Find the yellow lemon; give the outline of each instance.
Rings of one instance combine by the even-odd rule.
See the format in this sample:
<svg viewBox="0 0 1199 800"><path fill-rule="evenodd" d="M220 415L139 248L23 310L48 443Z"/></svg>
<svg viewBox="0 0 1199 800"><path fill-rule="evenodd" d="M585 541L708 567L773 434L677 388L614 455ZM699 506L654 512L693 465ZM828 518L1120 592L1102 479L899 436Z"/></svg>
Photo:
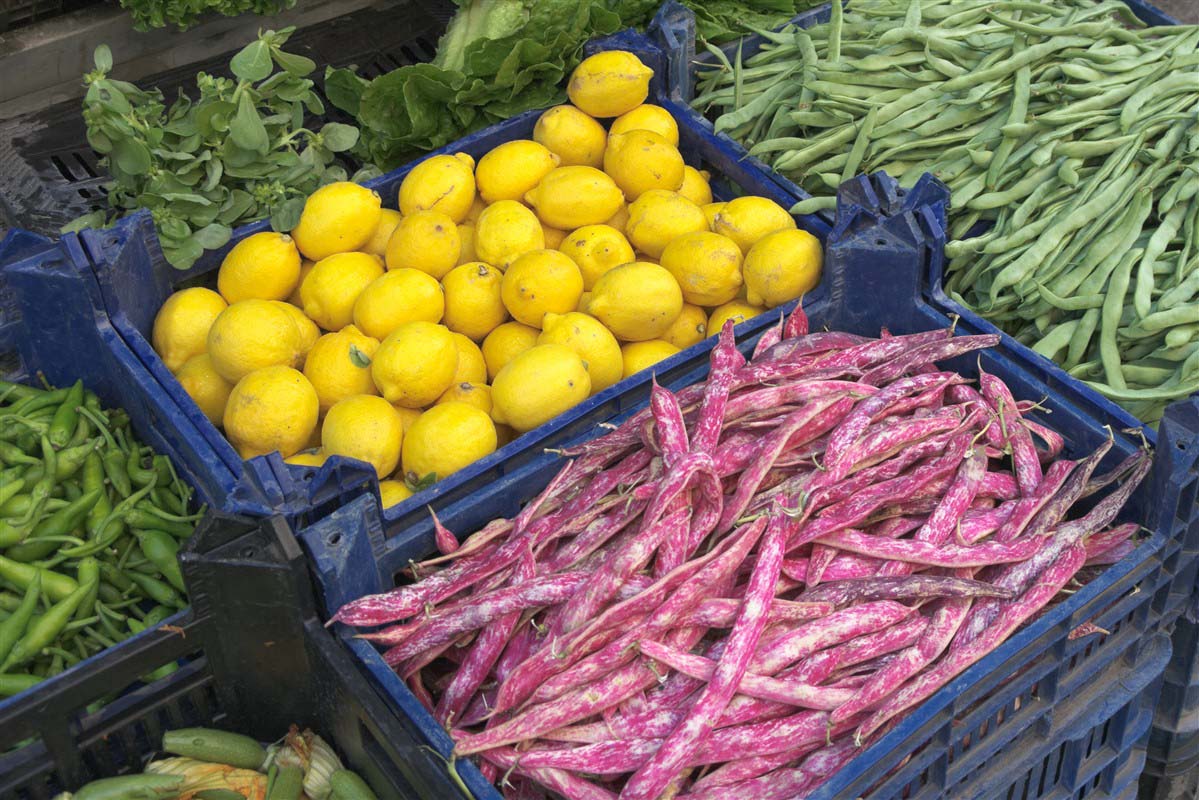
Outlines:
<svg viewBox="0 0 1199 800"><path fill-rule="evenodd" d="M588 291L584 291L580 296L580 300L575 310L583 313L587 313L587 308L592 294Z"/></svg>
<svg viewBox="0 0 1199 800"><path fill-rule="evenodd" d="M484 383L475 383L463 381L454 383L438 399L435 405L451 402L463 402L476 408L490 416L492 409L491 388Z"/></svg>
<svg viewBox="0 0 1199 800"><path fill-rule="evenodd" d="M621 191L611 177L597 169L586 166L558 167L546 175L537 186L525 195L525 201L535 209L539 218L544 224L566 230L572 230L585 225L604 223L618 211L623 201Z"/></svg>
<svg viewBox="0 0 1199 800"><path fill-rule="evenodd" d="M713 201L712 191L709 182L710 175L705 171L698 170L687 164L684 168L684 176L683 183L677 192L702 208Z"/></svg>
<svg viewBox="0 0 1199 800"><path fill-rule="evenodd" d="M541 249L545 247L544 233L540 220L529 208L516 201L504 200L488 206L480 215L475 225L475 251L479 260L502 270L520 255L531 250Z"/></svg>
<svg viewBox="0 0 1199 800"><path fill-rule="evenodd" d="M318 467L323 466L329 455L319 450L310 452L305 450L284 459L284 462L290 465L306 467Z"/></svg>
<svg viewBox="0 0 1199 800"><path fill-rule="evenodd" d="M598 168L602 166L607 134L603 127L592 117L569 105L561 105L549 109L540 116L534 128L533 139L558 156L560 166L589 166Z"/></svg>
<svg viewBox="0 0 1199 800"><path fill-rule="evenodd" d="M636 262L619 266L605 273L595 284L587 312L596 318L622 341L641 341L658 338L668 330L682 310L683 298L678 283L664 267L643 262Z"/></svg>
<svg viewBox="0 0 1199 800"><path fill-rule="evenodd" d="M518 355L534 347L540 334L540 330L515 322L506 322L495 328L484 340L481 348L487 365L489 378L494 379L505 365Z"/></svg>
<svg viewBox="0 0 1199 800"><path fill-rule="evenodd" d="M708 335L713 336L718 335L727 320L732 319L736 325L763 312L767 309L739 300L733 300L714 309L709 317L707 329Z"/></svg>
<svg viewBox="0 0 1199 800"><path fill-rule="evenodd" d="M705 215L710 230L714 229L716 215L728 204L724 202L710 202L700 206Z"/></svg>
<svg viewBox="0 0 1199 800"><path fill-rule="evenodd" d="M768 234L780 230L796 228L795 220L786 209L771 200L762 197L746 196L729 201L716 215L713 221L712 230L733 240L744 253L748 253L749 249L759 240Z"/></svg>
<svg viewBox="0 0 1199 800"><path fill-rule="evenodd" d="M604 224L615 229L625 235L629 216L628 207L627 203L622 202L620 208Z"/></svg>
<svg viewBox="0 0 1199 800"><path fill-rule="evenodd" d="M572 73L567 88L568 97L573 104L586 113L597 118L617 117L632 110L644 102L648 94L650 80L654 73L632 53L618 49L595 54L583 60Z"/></svg>
<svg viewBox="0 0 1199 800"><path fill-rule="evenodd" d="M405 439L403 447L403 471L409 479L422 480L432 476L439 481L496 450L497 438L494 424L488 415L477 408L462 402L447 402L435 406L424 413L413 425Z"/></svg>
<svg viewBox="0 0 1199 800"><path fill-rule="evenodd" d="M651 340L625 344L622 349L623 378L627 378L660 362L680 352L679 348L665 340Z"/></svg>
<svg viewBox="0 0 1199 800"><path fill-rule="evenodd" d="M502 298L501 288L503 273L481 261L461 265L450 271L442 280L445 297L444 324L451 330L479 342L509 317Z"/></svg>
<svg viewBox="0 0 1199 800"><path fill-rule="evenodd" d="M192 357L207 351L207 338L212 325L229 304L217 293L207 288L195 287L178 291L169 296L160 308L154 320L151 336L152 345L170 371L175 373Z"/></svg>
<svg viewBox="0 0 1199 800"><path fill-rule="evenodd" d="M383 265L377 257L365 253L353 252L332 255L318 262L301 285L300 290L304 313L326 331L338 331L353 321L354 306L360 294L376 279L384 273Z"/></svg>
<svg viewBox="0 0 1199 800"><path fill-rule="evenodd" d="M542 249L529 252L516 259L504 274L501 285L501 295L505 306L515 320L540 329L543 317L547 312L564 313L575 309L583 289L583 281L578 266L568 257L559 251Z"/></svg>
<svg viewBox="0 0 1199 800"><path fill-rule="evenodd" d="M382 478L392 473L399 462L403 432L402 421L392 406L383 398L371 395L359 395L342 399L327 412L322 428L322 451L330 456L339 455L363 461L374 467L378 477Z"/></svg>
<svg viewBox="0 0 1199 800"><path fill-rule="evenodd" d="M492 385L493 418L498 422L509 425L519 432L526 432L548 421L585 399L591 392L590 378L581 358L575 351L563 344L540 344L517 356L505 366L495 378Z"/></svg>
<svg viewBox="0 0 1199 800"><path fill-rule="evenodd" d="M318 189L307 199L298 225L290 234L303 257L317 261L334 254L358 250L370 240L378 227L381 214L381 199L374 191L347 181L328 184Z"/></svg>
<svg viewBox="0 0 1199 800"><path fill-rule="evenodd" d="M590 290L602 274L615 267L636 260L632 246L620 231L608 225L590 225L575 230L565 239L559 249L576 263L582 276L584 290Z"/></svg>
<svg viewBox="0 0 1199 800"><path fill-rule="evenodd" d="M677 123L670 112L660 106L647 103L643 103L615 119L609 129L609 135L623 134L635 130L647 130L658 134L672 145L677 147L679 143L679 131Z"/></svg>
<svg viewBox="0 0 1199 800"><path fill-rule="evenodd" d="M469 382L479 384L484 384L488 381L486 362L480 347L461 333L452 332L451 334L458 356L457 368L453 377L453 383Z"/></svg>
<svg viewBox="0 0 1199 800"><path fill-rule="evenodd" d="M219 292L228 303L246 299L283 300L295 290L299 280L301 260L299 252L289 235L273 232L262 232L252 235L236 244L225 257L219 268L217 282Z"/></svg>
<svg viewBox="0 0 1199 800"><path fill-rule="evenodd" d="M446 214L456 224L461 222L468 216L476 197L476 185L473 171L475 162L466 152L452 155L440 155L429 158L416 165L402 181L399 191L399 209L405 217L420 211L435 211Z"/></svg>
<svg viewBox="0 0 1199 800"><path fill-rule="evenodd" d="M284 366L271 366L248 373L236 383L230 394L223 416L225 434L243 459L278 451L285 459L305 446L318 422L318 401L316 393L309 381L297 370Z"/></svg>
<svg viewBox="0 0 1199 800"><path fill-rule="evenodd" d="M375 384L390 403L412 408L419 408L433 403L451 384L457 369L458 353L451 332L444 326L422 321L406 323L395 330L382 341L372 361L371 369Z"/></svg>
<svg viewBox="0 0 1199 800"><path fill-rule="evenodd" d="M362 251L376 256L380 258L384 258L388 241L402 217L398 210L387 208L382 208L379 223L371 238L361 247Z"/></svg>
<svg viewBox="0 0 1199 800"><path fill-rule="evenodd" d="M412 496L413 492L403 481L393 480L385 480L379 482L379 489L382 508L386 509L395 506Z"/></svg>
<svg viewBox="0 0 1199 800"><path fill-rule="evenodd" d="M306 316L299 307L283 301L269 301L286 311L292 319L296 326L299 334L300 348L294 366L298 369L302 369L304 360L311 348L320 337L321 332L316 323Z"/></svg>
<svg viewBox="0 0 1199 800"><path fill-rule="evenodd" d="M297 283L291 294L287 297L287 302L298 307L302 308L302 300L300 294L300 288L303 282L314 267L316 262L306 259L302 259Z"/></svg>
<svg viewBox="0 0 1199 800"><path fill-rule="evenodd" d="M620 380L622 371L622 364L620 346L614 335L596 319L584 313L570 312L565 314L546 314L543 323L543 330L538 339L538 344L562 344L576 352L584 362L591 381L591 392L595 394Z"/></svg>
<svg viewBox="0 0 1199 800"><path fill-rule="evenodd" d="M445 310L445 297L442 287L435 278L425 272L414 269L401 268L389 271L372 281L359 295L353 307L353 320L355 325L368 336L381 340L402 324L417 320L437 323L441 321Z"/></svg>
<svg viewBox="0 0 1199 800"><path fill-rule="evenodd" d="M207 336L207 351L211 356L214 369L229 382L235 383L249 373L269 366L282 365L290 366L296 363L301 351L301 334L289 312L269 301L250 299L229 305L213 322Z"/></svg>
<svg viewBox="0 0 1199 800"><path fill-rule="evenodd" d="M543 224L542 226L546 249L557 250L568 234L570 232L552 227Z"/></svg>
<svg viewBox="0 0 1199 800"><path fill-rule="evenodd" d="M707 314L701 307L685 303L682 311L671 326L660 338L680 349L684 349L700 342L707 336Z"/></svg>
<svg viewBox="0 0 1199 800"><path fill-rule="evenodd" d="M480 215L487 206L482 199L476 196L465 218L460 224L468 223L473 225L477 220Z"/></svg>
<svg viewBox="0 0 1199 800"><path fill-rule="evenodd" d="M651 131L633 130L626 133L610 135L604 158L604 171L612 178L631 203L646 192L654 189L676 191L684 184L684 161L678 149L662 136Z"/></svg>
<svg viewBox="0 0 1199 800"><path fill-rule="evenodd" d="M822 250L818 239L808 232L800 230L781 230L763 237L750 250L745 259L744 273L748 300L751 304L772 308L799 297L814 288L820 280L822 264Z"/></svg>
<svg viewBox="0 0 1199 800"><path fill-rule="evenodd" d="M668 243L685 234L708 230L707 220L702 210L692 202L673 191L651 190L632 203L629 208L630 217L626 231L629 240L638 250L656 259L660 258Z"/></svg>
<svg viewBox="0 0 1199 800"><path fill-rule="evenodd" d="M386 265L389 270L405 268L420 270L437 279L442 277L459 262L461 243L458 227L450 217L438 211L420 211L404 217L397 226L388 242L386 250Z"/></svg>
<svg viewBox="0 0 1199 800"><path fill-rule="evenodd" d="M211 358L206 352L191 357L174 375L187 394L197 405L208 420L218 427L222 425L224 410L233 386L218 373L213 366Z"/></svg>
<svg viewBox="0 0 1199 800"><path fill-rule="evenodd" d="M468 222L459 225L458 230L460 246L458 265L474 262L478 260L474 245L475 231L474 224Z"/></svg>
<svg viewBox="0 0 1199 800"><path fill-rule="evenodd" d="M420 409L408 408L392 404L399 416L403 425L404 434L406 435L411 426L420 416L424 412Z"/></svg>
<svg viewBox="0 0 1199 800"><path fill-rule="evenodd" d="M479 196L488 204L501 200L519 200L548 173L557 166L560 159L543 145L535 141L521 139L503 143L494 148L479 160L475 175Z"/></svg>
<svg viewBox="0 0 1199 800"><path fill-rule="evenodd" d="M335 333L326 334L319 339L309 353L304 366L304 373L317 392L321 414L325 413L340 400L357 395L378 393L371 375L371 360L379 346L379 340L362 334L355 326L350 325Z"/></svg>
<svg viewBox="0 0 1199 800"><path fill-rule="evenodd" d="M742 255L735 242L721 235L704 230L685 234L671 241L662 253L661 264L679 283L685 302L700 306L716 306L736 298L742 283Z"/></svg>

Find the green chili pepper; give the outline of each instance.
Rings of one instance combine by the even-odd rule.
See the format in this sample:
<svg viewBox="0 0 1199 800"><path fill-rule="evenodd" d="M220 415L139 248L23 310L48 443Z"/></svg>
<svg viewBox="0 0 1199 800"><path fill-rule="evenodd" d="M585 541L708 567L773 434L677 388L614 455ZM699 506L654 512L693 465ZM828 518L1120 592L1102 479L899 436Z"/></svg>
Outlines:
<svg viewBox="0 0 1199 800"><path fill-rule="evenodd" d="M95 588L90 585L83 585L53 606L37 620L30 624L23 638L18 641L0 667L0 672L6 672L15 666L19 666L33 659L45 648L52 644L70 621L78 607Z"/></svg>
<svg viewBox="0 0 1199 800"><path fill-rule="evenodd" d="M95 607L100 585L100 565L97 559L90 557L85 557L79 561L76 570L76 578L80 586L91 586L91 591L84 598L76 612L76 620L91 617L95 614Z"/></svg>
<svg viewBox="0 0 1199 800"><path fill-rule="evenodd" d="M10 697L28 690L44 680L42 677L26 673L16 673L12 674L0 674L0 697Z"/></svg>
<svg viewBox="0 0 1199 800"><path fill-rule="evenodd" d="M137 492L121 501L100 524L97 530L97 539L79 547L61 549L57 555L66 558L75 558L95 554L108 548L122 536L124 531L123 524L114 524L125 522L128 515L142 498L149 494L151 487L144 487Z"/></svg>
<svg viewBox="0 0 1199 800"><path fill-rule="evenodd" d="M10 442L0 441L0 460L9 465L26 464L35 464L40 463L40 459L29 455L16 445Z"/></svg>
<svg viewBox="0 0 1199 800"><path fill-rule="evenodd" d="M0 509L3 509L9 501L18 495L26 485L25 478L13 478L6 482L0 477Z"/></svg>
<svg viewBox="0 0 1199 800"><path fill-rule="evenodd" d="M17 520L14 524L20 526L36 520L45 501L49 498L57 480L56 472L57 462L57 454L47 437L42 436L41 441L44 462L41 476L36 480L30 493L32 502L29 511Z"/></svg>
<svg viewBox="0 0 1199 800"><path fill-rule="evenodd" d="M3 380L0 380L0 395L4 396L6 400L14 402L28 400L41 397L47 394L47 391L36 387Z"/></svg>
<svg viewBox="0 0 1199 800"><path fill-rule="evenodd" d="M181 592L185 590L177 555L179 545L172 536L164 532L156 530L135 530L134 533L137 538L141 550L146 559L156 568L169 583Z"/></svg>
<svg viewBox="0 0 1199 800"><path fill-rule="evenodd" d="M126 573L129 578L145 596L157 603L181 609L186 607L187 602L185 598L169 584L150 576L135 571L131 571Z"/></svg>
<svg viewBox="0 0 1199 800"><path fill-rule="evenodd" d="M51 601L57 602L66 598L76 591L78 584L73 578L44 568L19 562L0 556L0 576L23 591L27 590L35 579L40 579L43 595Z"/></svg>
<svg viewBox="0 0 1199 800"><path fill-rule="evenodd" d="M101 574L103 581L120 591L125 592L133 588L133 583L114 565L106 561L101 561L100 566Z"/></svg>
<svg viewBox="0 0 1199 800"><path fill-rule="evenodd" d="M19 608L21 603L21 597L9 591L0 591L0 610L10 614Z"/></svg>
<svg viewBox="0 0 1199 800"><path fill-rule="evenodd" d="M10 548L6 552L6 556L16 561L30 562L45 558L57 549L61 539L83 523L92 508L103 494L103 490L98 489L89 492L43 520L35 528L26 541Z"/></svg>
<svg viewBox="0 0 1199 800"><path fill-rule="evenodd" d="M37 606L41 590L40 576L35 578L27 590L19 606L7 620L0 624L0 664L5 661L25 632L29 625Z"/></svg>
<svg viewBox="0 0 1199 800"><path fill-rule="evenodd" d="M148 486L152 488L158 481L158 472L152 468L143 468L141 460L141 448L135 446L131 449L126 462L126 470L132 483L139 487Z"/></svg>
<svg viewBox="0 0 1199 800"><path fill-rule="evenodd" d="M124 521L132 527L156 529L165 531L178 538L186 539L194 533L196 522L183 522L164 518L167 516L149 504L138 504L138 507L130 510L124 515Z"/></svg>
<svg viewBox="0 0 1199 800"><path fill-rule="evenodd" d="M121 497L128 497L133 491L131 482L125 467L126 455L118 449L105 452L102 458L105 473L109 481Z"/></svg>
<svg viewBox="0 0 1199 800"><path fill-rule="evenodd" d="M70 440L75 431L79 416L77 409L83 402L83 387L82 380L77 380L70 390L53 417L47 434L51 444L58 448L64 447Z"/></svg>
<svg viewBox="0 0 1199 800"><path fill-rule="evenodd" d="M162 605L155 605L145 616L141 622L147 627L152 627L159 624L175 614L178 610Z"/></svg>

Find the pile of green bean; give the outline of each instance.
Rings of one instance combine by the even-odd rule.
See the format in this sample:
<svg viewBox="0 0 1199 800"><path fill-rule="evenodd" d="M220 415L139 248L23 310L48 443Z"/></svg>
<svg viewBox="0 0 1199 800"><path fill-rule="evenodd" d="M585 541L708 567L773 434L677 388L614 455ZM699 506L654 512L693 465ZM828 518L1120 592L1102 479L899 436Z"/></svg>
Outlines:
<svg viewBox="0 0 1199 800"><path fill-rule="evenodd" d="M103 409L98 398L79 383L64 389L44 389L0 381L0 698L16 694L98 652L156 624L187 605L177 556L178 544L192 533L200 514L188 514L191 489L178 478L169 460L137 442L124 411ZM159 677L173 669L169 665L147 679Z"/></svg>
<svg viewBox="0 0 1199 800"><path fill-rule="evenodd" d="M1156 423L1167 404L1199 388L1199 26L1144 27L1120 0L854 0L845 11L835 2L829 23L765 34L767 45L748 59L717 52L719 67L700 71L695 107L714 117L717 130L727 132L815 197L796 207L806 213L833 207L836 187L856 174L885 170L907 187L930 171L953 190L947 288L950 294L1147 422Z"/></svg>

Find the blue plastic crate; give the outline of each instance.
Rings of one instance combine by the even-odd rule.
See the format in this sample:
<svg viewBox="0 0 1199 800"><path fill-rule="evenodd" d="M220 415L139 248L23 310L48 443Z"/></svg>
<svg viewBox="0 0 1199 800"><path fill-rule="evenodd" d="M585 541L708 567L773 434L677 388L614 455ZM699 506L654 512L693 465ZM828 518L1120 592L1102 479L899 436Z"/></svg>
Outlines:
<svg viewBox="0 0 1199 800"><path fill-rule="evenodd" d="M208 279L211 283L226 252L244 237L268 229L265 221L238 228L228 246L208 254L187 271L177 271L164 261L149 215L143 211L108 230L84 232L82 242L94 260L103 303L114 325L150 376L138 389L165 404L175 404L195 432L194 445L215 473L234 476L235 484L257 478L269 487L273 508L294 518L304 518L336 506L367 488L378 489L372 470L350 459L334 458L318 469L286 465L277 453L243 462L222 434L201 413L150 346L149 335L157 309L174 289ZM571 438L627 408L625 394L632 386L647 386L648 376L637 376L610 388L388 511L387 518L394 521L430 502L467 497L476 487L498 481L508 470L565 438ZM712 170L714 192L725 199L744 193L767 196L789 207L792 200L762 173L739 161L725 146L688 122L685 107L670 106L680 118L680 149L690 164ZM430 155L465 151L477 159L501 142L530 137L540 111L530 111L469 136ZM651 101L665 102L665 57L647 38L628 32L589 44L589 49L631 49L659 73L651 85ZM400 184L414 165L409 165L368 183L394 208ZM797 223L824 241L830 228L817 217L803 217ZM661 367L666 371L690 358L694 351L676 356ZM817 287L812 296L823 296L824 290Z"/></svg>
<svg viewBox="0 0 1199 800"><path fill-rule="evenodd" d="M1069 702L1075 696L1117 698L1116 684L1104 680L1113 668L1143 688L1158 677L1169 653L1153 668L1128 669L1148 647L1158 628L1157 602L1171 579L1160 559L1166 536L1156 531L1126 558L1043 615L916 710L890 734L849 765L812 797L923 798L973 796L1003 777L1012 786L1005 754L1036 738L1043 746L1028 745L1030 756L1046 757L1054 747L1086 737L1095 723L1085 721ZM885 217L884 207L900 202L893 186L860 181L845 188L841 221L831 237L826 260L827 296L804 301L812 326L877 335L881 325L897 334L948 326L951 318L927 302L921 288L935 240L935 210L917 203L897 216ZM424 558L434 551L432 524L426 512L408 514L403 521L384 524L374 498L365 495L299 533L311 556L327 614L351 599L391 588L410 559ZM1002 346L982 354L982 367L1007 381L1018 398L1046 398L1047 421L1066 437L1068 454L1090 449L1108 436L1101 426L1112 419L1092 416L1088 397L1060 397L1026 369L1022 355ZM459 534L474 531L496 516L511 516L546 485L563 463L557 454L543 453L510 470L503 479L460 501L432 503L441 521ZM423 730L431 746L448 755L453 743L386 664L373 646L343 630L347 646L360 658L386 695ZM703 347L658 377L673 389L705 378L708 346ZM1147 482L1134 496L1125 513L1155 531L1153 483ZM477 798L497 797L474 766L459 764L458 771ZM748 350L777 314L749 321L739 333L739 346ZM647 389L643 383L625 391L626 416L646 404ZM1110 464L1133 451L1137 438L1118 430ZM1110 633L1071 640L1068 634L1084 622L1092 622ZM965 374L978 374L974 355L948 363ZM1138 738L1127 734L1111 750L1116 759ZM993 767L997 775L988 784L975 783L974 776ZM967 321L958 322L957 333L973 333ZM595 427L575 439L592 438L603 431ZM1050 742L1054 730L1064 738Z"/></svg>
<svg viewBox="0 0 1199 800"><path fill-rule="evenodd" d="M1163 748L1172 749L1171 738L1192 736L1194 743L1194 757L1199 760L1199 622L1182 616L1175 622L1173 633L1174 655L1166 670L1161 702L1155 720L1155 731L1160 733Z"/></svg>

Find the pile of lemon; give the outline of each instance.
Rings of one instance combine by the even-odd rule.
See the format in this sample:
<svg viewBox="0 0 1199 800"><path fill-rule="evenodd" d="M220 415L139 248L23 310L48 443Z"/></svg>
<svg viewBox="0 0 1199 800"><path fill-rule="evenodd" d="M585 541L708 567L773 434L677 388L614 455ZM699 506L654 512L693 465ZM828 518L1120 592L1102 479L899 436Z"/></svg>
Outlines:
<svg viewBox="0 0 1199 800"><path fill-rule="evenodd" d="M822 256L818 240L797 228L789 212L769 199L748 196L716 204L705 173L683 163L676 122L664 108L644 103L652 71L631 53L611 50L585 59L569 79L570 104L543 113L531 140L506 141L475 162L467 153L434 156L416 165L400 185L397 210L383 208L378 194L349 182L332 183L312 193L291 236L272 232L253 234L230 250L218 272L217 291L194 287L175 292L157 313L153 346L206 416L223 431L244 459L278 450L291 464L318 465L333 454L371 463L379 475L385 506L409 496L415 484L445 477L611 385L719 331L726 319L742 320L802 295L819 281ZM615 118L607 130L596 119Z"/></svg>

